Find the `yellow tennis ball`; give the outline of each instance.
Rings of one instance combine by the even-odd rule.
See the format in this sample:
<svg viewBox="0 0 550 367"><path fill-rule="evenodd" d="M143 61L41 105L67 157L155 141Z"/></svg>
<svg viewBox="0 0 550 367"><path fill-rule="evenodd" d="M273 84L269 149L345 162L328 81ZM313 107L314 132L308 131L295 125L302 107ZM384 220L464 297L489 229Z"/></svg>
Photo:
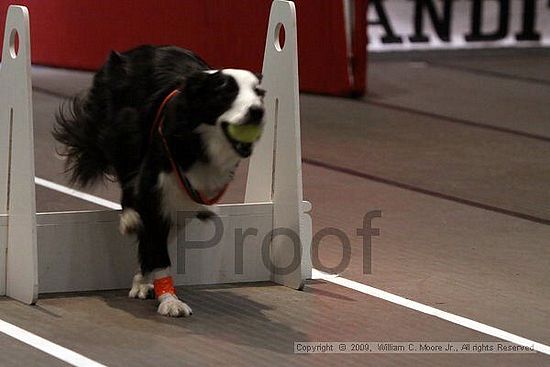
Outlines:
<svg viewBox="0 0 550 367"><path fill-rule="evenodd" d="M239 125L232 124L228 126L227 131L231 138L243 143L252 143L259 139L262 132L262 128L258 125L247 124Z"/></svg>

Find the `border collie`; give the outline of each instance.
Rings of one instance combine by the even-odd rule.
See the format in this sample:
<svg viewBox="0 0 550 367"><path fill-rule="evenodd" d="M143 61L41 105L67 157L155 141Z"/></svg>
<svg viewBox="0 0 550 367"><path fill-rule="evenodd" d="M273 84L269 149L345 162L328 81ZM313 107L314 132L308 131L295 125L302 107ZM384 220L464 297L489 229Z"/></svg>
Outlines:
<svg viewBox="0 0 550 367"><path fill-rule="evenodd" d="M137 234L140 269L134 277L129 297L145 299L153 288L159 302L158 313L169 316L190 316L192 309L176 296L170 272L170 260L167 248L167 239L175 211L179 209L194 211L203 219L212 213L207 208L219 199L231 179L240 160L250 156L254 143L243 143L232 138L227 131L229 124L251 124L263 126L264 107L263 102L264 90L260 88L261 77L245 70L231 69L213 70L198 56L190 51L171 46L159 47L145 45L123 53L112 52L106 62L94 77L92 86L85 94L74 97L67 108L61 106L53 133L56 140L64 145L62 152L66 157L66 166L73 184L86 187L106 177L115 177L122 190L120 228L123 234Z"/></svg>

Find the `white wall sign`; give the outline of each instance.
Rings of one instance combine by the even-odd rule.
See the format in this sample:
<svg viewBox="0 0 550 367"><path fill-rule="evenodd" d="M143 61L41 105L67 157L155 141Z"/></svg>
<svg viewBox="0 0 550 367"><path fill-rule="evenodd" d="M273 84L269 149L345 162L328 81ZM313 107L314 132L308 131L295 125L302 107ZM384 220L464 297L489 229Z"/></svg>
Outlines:
<svg viewBox="0 0 550 367"><path fill-rule="evenodd" d="M494 47L515 47L519 46L536 47L550 47L550 0L369 0L368 19L368 34L369 38L368 49L375 52L423 49L481 48Z"/></svg>

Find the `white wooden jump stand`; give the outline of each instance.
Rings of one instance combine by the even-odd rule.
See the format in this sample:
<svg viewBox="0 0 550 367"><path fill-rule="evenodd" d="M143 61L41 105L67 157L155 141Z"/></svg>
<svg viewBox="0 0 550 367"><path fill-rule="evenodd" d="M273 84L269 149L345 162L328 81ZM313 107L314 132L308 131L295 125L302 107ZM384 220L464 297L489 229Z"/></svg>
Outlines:
<svg viewBox="0 0 550 367"><path fill-rule="evenodd" d="M311 277L310 251L312 226L309 214L311 204L302 200L302 189L296 24L295 7L291 1L274 0L271 9L263 64L263 85L268 92L266 98L266 125L264 133L250 160L245 203L219 205L219 215L224 226L220 244L207 248L185 248L185 262L177 248L194 241L212 239L214 224L190 219L184 227L185 212L178 212L176 230L172 232L169 246L175 285L186 285L263 281L270 280L297 289L302 288L304 280ZM28 10L21 6L10 6L6 20L0 78L0 293L28 304L35 303L39 293L98 290L129 288L132 276L137 267L135 239L124 237L118 233L119 212L114 210L47 213L36 213L35 201L31 68ZM248 228L257 228L257 236L247 236L238 251L243 253L242 271L236 271L235 242L236 230ZM280 273L273 268L286 268L294 261L296 265L291 272ZM264 239L269 251L270 262L262 258ZM284 47L279 43L279 31L283 25L285 32ZM291 240L290 232L296 233L300 247ZM15 49L15 33L19 37L19 48Z"/></svg>

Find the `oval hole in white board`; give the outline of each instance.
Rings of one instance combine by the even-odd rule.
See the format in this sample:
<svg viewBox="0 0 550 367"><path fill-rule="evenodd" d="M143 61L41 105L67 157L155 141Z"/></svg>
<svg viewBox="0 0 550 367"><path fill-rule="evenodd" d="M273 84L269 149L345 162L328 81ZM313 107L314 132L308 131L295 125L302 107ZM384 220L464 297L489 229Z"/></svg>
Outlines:
<svg viewBox="0 0 550 367"><path fill-rule="evenodd" d="M284 48L285 44L285 28L283 24L282 23L278 23L275 29L274 41L274 45L277 51L281 52Z"/></svg>
<svg viewBox="0 0 550 367"><path fill-rule="evenodd" d="M9 49L10 55L14 60L17 56L19 51L19 37L18 33L16 29L12 29L9 40Z"/></svg>

